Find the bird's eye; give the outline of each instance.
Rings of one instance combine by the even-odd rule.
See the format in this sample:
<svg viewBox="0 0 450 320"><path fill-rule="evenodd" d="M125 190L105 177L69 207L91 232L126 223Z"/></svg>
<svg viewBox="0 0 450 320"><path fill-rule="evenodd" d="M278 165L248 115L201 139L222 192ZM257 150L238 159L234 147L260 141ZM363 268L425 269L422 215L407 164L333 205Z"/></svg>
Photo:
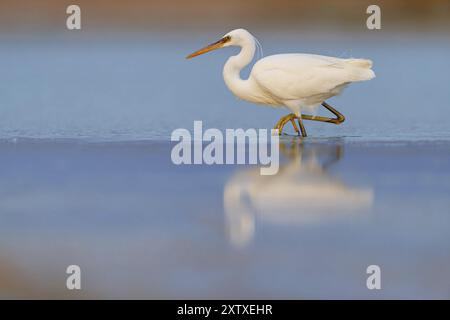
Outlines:
<svg viewBox="0 0 450 320"><path fill-rule="evenodd" d="M222 39L223 43L227 43L227 42L231 41L231 36L227 35L229 36L226 36Z"/></svg>

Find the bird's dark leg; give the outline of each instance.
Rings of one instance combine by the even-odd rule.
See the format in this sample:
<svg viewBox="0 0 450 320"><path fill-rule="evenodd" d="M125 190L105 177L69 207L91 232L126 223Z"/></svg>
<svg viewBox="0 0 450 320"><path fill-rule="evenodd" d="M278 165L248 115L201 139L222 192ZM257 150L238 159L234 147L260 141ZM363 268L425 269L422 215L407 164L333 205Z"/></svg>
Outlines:
<svg viewBox="0 0 450 320"><path fill-rule="evenodd" d="M289 114L287 115L280 118L280 119L275 126L274 129L278 129L279 131L280 136L281 134L282 128L283 128L286 122L285 120L291 116L291 114Z"/></svg>
<svg viewBox="0 0 450 320"><path fill-rule="evenodd" d="M298 116L293 113L291 113L281 118L276 125L274 129L278 129L279 131L279 135L281 135L284 127L288 122L291 122L293 126L295 131L299 134L300 134L300 131L297 126L294 120L299 118Z"/></svg>
<svg viewBox="0 0 450 320"><path fill-rule="evenodd" d="M295 124L295 120L292 118L290 119L292 126L293 126L295 131L297 134L298 135L300 135L300 131L296 123Z"/></svg>
<svg viewBox="0 0 450 320"><path fill-rule="evenodd" d="M323 102L322 105L323 106L337 117L335 118L331 118L319 116L303 115L302 114L302 119L308 120L325 122L329 123L340 124L345 121L345 119L344 115L339 112L331 106L325 102Z"/></svg>
<svg viewBox="0 0 450 320"><path fill-rule="evenodd" d="M302 137L307 137L306 129L305 128L302 120L303 116L301 115L302 116L298 117L297 118L299 125Z"/></svg>

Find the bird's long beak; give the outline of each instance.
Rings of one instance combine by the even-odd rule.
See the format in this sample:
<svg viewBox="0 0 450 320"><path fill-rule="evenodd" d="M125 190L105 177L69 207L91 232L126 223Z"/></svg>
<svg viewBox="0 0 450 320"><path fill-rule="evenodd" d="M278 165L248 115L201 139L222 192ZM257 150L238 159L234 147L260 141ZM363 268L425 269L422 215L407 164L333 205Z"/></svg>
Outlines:
<svg viewBox="0 0 450 320"><path fill-rule="evenodd" d="M223 47L225 44L231 40L230 36L226 36L218 41L207 46L203 48L192 53L186 57L186 59L190 59L192 58L206 53Z"/></svg>

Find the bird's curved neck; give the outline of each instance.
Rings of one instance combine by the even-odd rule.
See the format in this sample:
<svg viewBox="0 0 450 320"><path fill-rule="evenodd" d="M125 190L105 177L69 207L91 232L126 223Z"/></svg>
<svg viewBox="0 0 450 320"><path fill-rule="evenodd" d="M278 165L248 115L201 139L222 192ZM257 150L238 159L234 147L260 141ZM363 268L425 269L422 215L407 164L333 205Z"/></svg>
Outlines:
<svg viewBox="0 0 450 320"><path fill-rule="evenodd" d="M238 55L233 56L229 58L225 65L223 70L223 74L224 80L229 89L237 96L244 99L251 91L249 87L251 85L248 80L242 79L240 74L241 70L249 64L252 60L254 56L256 48L255 40L253 38L249 38L242 41L241 45L241 49Z"/></svg>

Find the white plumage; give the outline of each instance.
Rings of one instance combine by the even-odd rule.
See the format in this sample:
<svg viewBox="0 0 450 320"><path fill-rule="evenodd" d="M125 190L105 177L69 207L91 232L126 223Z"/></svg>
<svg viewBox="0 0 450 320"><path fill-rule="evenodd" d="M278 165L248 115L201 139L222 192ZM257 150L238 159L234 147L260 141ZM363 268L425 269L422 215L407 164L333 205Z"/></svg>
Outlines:
<svg viewBox="0 0 450 320"><path fill-rule="evenodd" d="M254 81L261 91L265 92L271 99L270 104L289 107L294 113L300 112L302 109L315 107L319 105L324 101L340 93L350 82L369 80L374 77L374 73L370 68L372 64L370 60L354 59L342 59L324 56L308 54L280 54L267 57L260 60L254 65L249 80Z"/></svg>
<svg viewBox="0 0 450 320"><path fill-rule="evenodd" d="M244 29L237 29L228 33L220 40L188 56L190 58L218 48L230 46L237 46L241 47L240 53L229 58L224 67L223 74L226 85L237 97L250 102L278 107L287 107L294 115L287 120L298 119L301 126L302 111L313 109L322 104L325 100L337 95L350 83L355 82L369 80L376 76L371 69L372 61L364 59L346 59L310 54L279 54L266 57L256 62L252 69L248 79L242 79L240 75L241 70L253 60L255 54L257 42L251 34ZM284 125L280 123L276 126L281 130ZM310 116L306 116L307 120L317 120ZM332 121L319 120L319 121L332 122Z"/></svg>

